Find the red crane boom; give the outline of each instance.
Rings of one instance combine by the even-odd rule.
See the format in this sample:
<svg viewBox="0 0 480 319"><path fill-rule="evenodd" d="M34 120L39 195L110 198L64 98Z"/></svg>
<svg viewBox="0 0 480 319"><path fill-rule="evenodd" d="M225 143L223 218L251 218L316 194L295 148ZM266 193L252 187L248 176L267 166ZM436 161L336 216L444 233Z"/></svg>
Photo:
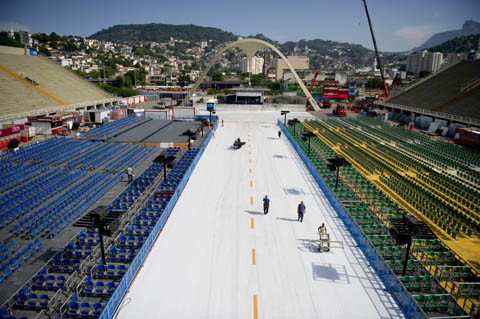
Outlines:
<svg viewBox="0 0 480 319"><path fill-rule="evenodd" d="M311 94L315 83L318 75L319 75L319 72L315 72L314 77L312 81L309 89L309 93ZM306 103L306 107L308 112L309 103L310 104L307 98Z"/></svg>

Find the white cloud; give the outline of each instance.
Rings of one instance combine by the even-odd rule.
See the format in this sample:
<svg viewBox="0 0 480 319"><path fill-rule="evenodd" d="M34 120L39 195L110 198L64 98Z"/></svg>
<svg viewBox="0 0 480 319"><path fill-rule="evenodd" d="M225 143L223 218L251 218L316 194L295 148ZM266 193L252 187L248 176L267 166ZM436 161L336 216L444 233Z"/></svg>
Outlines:
<svg viewBox="0 0 480 319"><path fill-rule="evenodd" d="M410 45L415 46L422 44L426 40L435 33L441 30L439 26L433 25L419 25L417 26L409 26L403 27L399 29L394 32L395 35L405 39Z"/></svg>
<svg viewBox="0 0 480 319"><path fill-rule="evenodd" d="M10 31L12 27L14 31L25 31L30 32L31 30L29 27L23 24L13 21L0 21L0 31Z"/></svg>

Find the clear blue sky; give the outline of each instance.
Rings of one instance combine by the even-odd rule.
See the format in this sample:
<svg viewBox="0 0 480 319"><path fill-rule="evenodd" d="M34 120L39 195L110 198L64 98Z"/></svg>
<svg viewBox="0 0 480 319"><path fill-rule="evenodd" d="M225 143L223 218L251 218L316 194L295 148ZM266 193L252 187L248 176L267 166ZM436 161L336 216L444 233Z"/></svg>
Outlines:
<svg viewBox="0 0 480 319"><path fill-rule="evenodd" d="M118 24L166 23L173 24L193 24L218 28L238 35L245 36L262 33L274 40L281 42L315 38L360 44L373 49L362 0L275 0L239 0L235 1L161 0L114 1L108 0L61 1L55 0L0 0L0 29L26 29L31 32L57 33L63 35L73 35L88 36L102 29ZM480 0L367 0L379 49L383 51L396 51L407 50L422 43L435 33L449 30L460 29L465 20L472 19L480 22Z"/></svg>

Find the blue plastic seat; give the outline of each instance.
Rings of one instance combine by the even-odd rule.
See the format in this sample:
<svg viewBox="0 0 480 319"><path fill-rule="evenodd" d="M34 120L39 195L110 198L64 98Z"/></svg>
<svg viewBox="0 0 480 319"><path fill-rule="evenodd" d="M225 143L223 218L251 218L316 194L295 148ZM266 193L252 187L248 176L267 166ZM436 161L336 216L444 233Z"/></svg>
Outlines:
<svg viewBox="0 0 480 319"><path fill-rule="evenodd" d="M93 287L94 285L92 281L88 280L87 280L84 285L84 292L86 295L90 295L93 294Z"/></svg>
<svg viewBox="0 0 480 319"><path fill-rule="evenodd" d="M37 307L38 303L38 296L36 294L32 293L31 293L27 296L28 300L28 304L29 308L34 309Z"/></svg>
<svg viewBox="0 0 480 319"><path fill-rule="evenodd" d="M84 316L88 316L89 315L91 310L91 306L90 303L86 302L83 302L79 305L80 309L80 314Z"/></svg>
<svg viewBox="0 0 480 319"><path fill-rule="evenodd" d="M95 284L95 294L99 295L103 295L104 294L105 286L104 282L101 281L97 281Z"/></svg>
<svg viewBox="0 0 480 319"><path fill-rule="evenodd" d="M109 294L113 294L116 288L116 286L114 282L108 282L107 285L107 293Z"/></svg>
<svg viewBox="0 0 480 319"><path fill-rule="evenodd" d="M73 316L76 316L78 312L79 308L79 306L77 302L75 301L71 301L69 304L69 308L68 313Z"/></svg>
<svg viewBox="0 0 480 319"><path fill-rule="evenodd" d="M41 295L40 295L39 299L40 307L44 309L47 309L48 307L48 303L50 299L48 295L44 294L43 294Z"/></svg>

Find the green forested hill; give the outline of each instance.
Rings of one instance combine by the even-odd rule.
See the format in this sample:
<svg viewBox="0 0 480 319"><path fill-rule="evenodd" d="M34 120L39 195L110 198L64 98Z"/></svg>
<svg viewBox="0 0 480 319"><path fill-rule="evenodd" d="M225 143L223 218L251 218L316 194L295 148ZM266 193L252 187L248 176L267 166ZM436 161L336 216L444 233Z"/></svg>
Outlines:
<svg viewBox="0 0 480 319"><path fill-rule="evenodd" d="M191 25L176 25L151 23L153 24L142 24L116 25L93 34L89 38L103 41L118 42L136 42L141 41L164 42L168 42L172 37L178 40L183 40L196 42L211 40L217 42L224 42L236 40L238 37L230 32L227 32L216 28Z"/></svg>
<svg viewBox="0 0 480 319"><path fill-rule="evenodd" d="M453 53L468 52L472 50L478 50L479 44L480 35L471 35L469 36L458 37L440 44L440 45L428 48L428 50L432 52Z"/></svg>

